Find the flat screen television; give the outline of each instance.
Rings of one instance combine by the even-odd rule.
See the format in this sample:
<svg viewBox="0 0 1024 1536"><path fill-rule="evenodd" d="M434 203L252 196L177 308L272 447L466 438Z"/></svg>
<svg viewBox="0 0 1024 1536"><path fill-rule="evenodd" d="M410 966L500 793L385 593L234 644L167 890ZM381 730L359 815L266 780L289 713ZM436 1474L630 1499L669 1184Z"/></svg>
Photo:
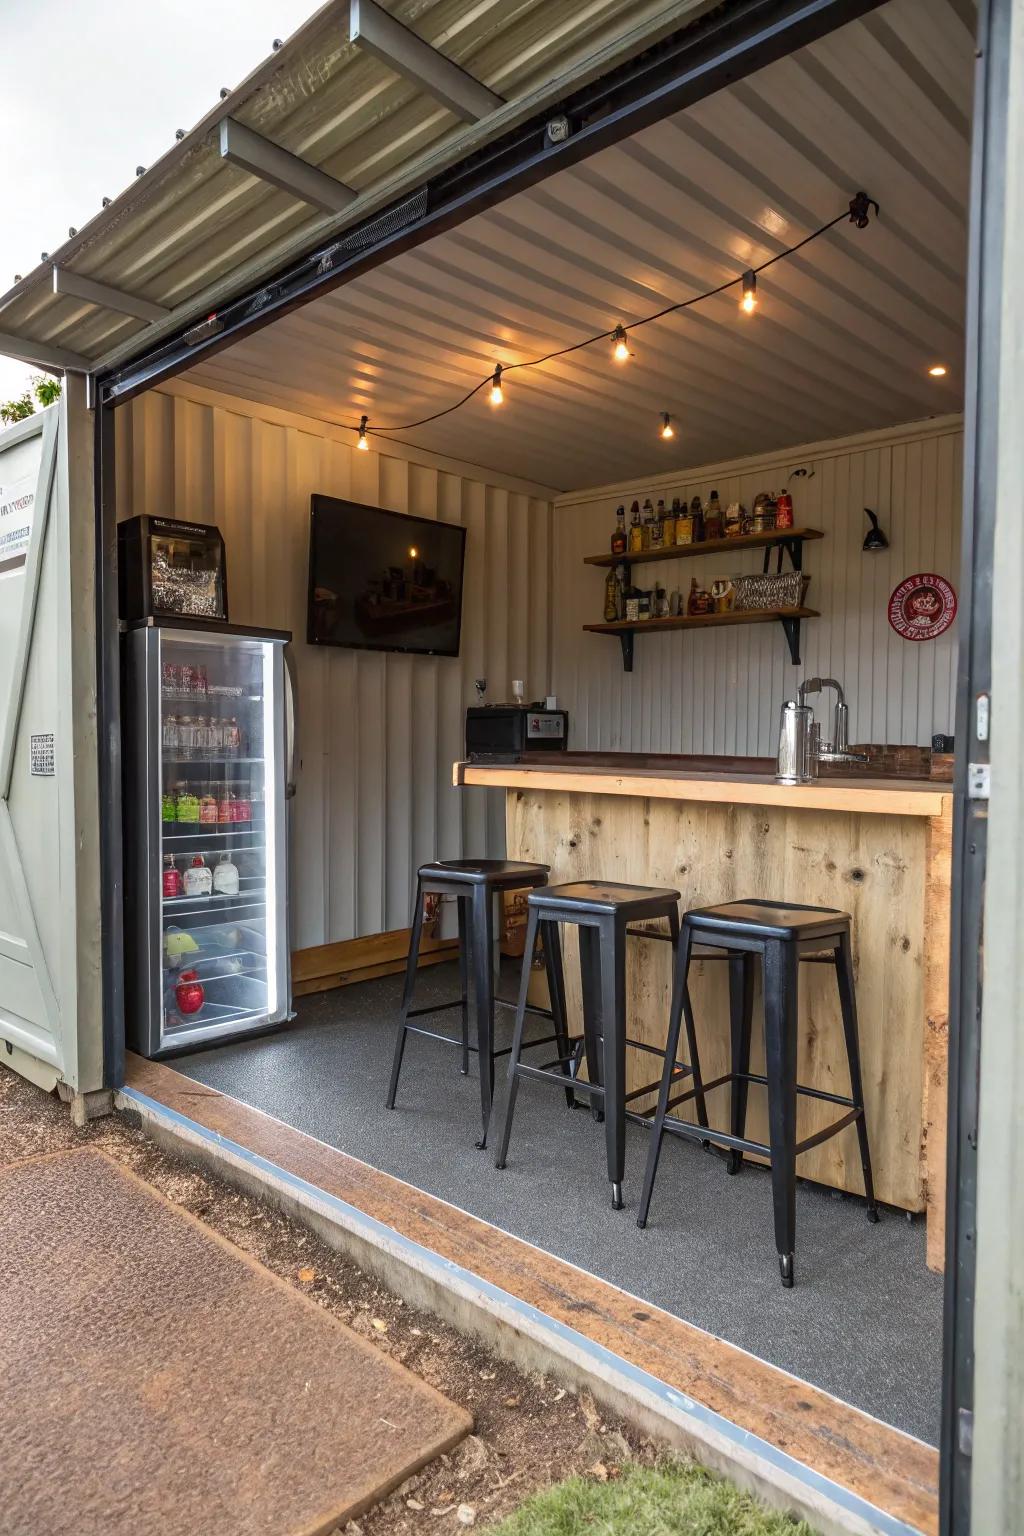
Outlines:
<svg viewBox="0 0 1024 1536"><path fill-rule="evenodd" d="M460 526L316 494L311 499L311 522L307 639L311 644L447 656L459 654L466 530Z"/></svg>

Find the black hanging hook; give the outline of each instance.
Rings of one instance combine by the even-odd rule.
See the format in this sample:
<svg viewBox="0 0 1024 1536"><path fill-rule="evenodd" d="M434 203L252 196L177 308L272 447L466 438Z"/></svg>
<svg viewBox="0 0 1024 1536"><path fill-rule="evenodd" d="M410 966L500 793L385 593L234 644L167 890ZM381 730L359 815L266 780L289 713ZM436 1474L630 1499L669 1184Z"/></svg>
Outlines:
<svg viewBox="0 0 1024 1536"><path fill-rule="evenodd" d="M867 227L869 222L869 210L873 207L876 217L880 216L879 204L863 191L858 191L849 203L849 221L855 223L858 228L862 229Z"/></svg>

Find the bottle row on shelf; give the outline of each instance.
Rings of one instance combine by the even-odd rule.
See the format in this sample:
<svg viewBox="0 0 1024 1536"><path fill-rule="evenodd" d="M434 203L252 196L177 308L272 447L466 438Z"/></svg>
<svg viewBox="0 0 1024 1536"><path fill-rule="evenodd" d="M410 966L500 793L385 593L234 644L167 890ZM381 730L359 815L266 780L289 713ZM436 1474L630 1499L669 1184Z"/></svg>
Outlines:
<svg viewBox="0 0 1024 1536"><path fill-rule="evenodd" d="M162 797L162 820L164 824L219 826L250 823L253 818L253 807L263 803L263 788L239 783L202 783L190 782L174 784L165 788Z"/></svg>
<svg viewBox="0 0 1024 1536"><path fill-rule="evenodd" d="M793 499L788 491L758 493L750 511L741 503L735 502L722 509L717 490L711 490L706 506L698 494L688 503L676 496L668 509L661 498L655 507L648 496L642 507L637 499L632 502L628 530L624 503L616 509L616 525L611 538L611 553L627 557L675 546L686 546L711 540L784 530L794 526Z"/></svg>
<svg viewBox="0 0 1024 1536"><path fill-rule="evenodd" d="M245 752L245 737L236 717L197 716L166 714L162 723L162 744L165 754L182 760L227 759L242 757Z"/></svg>
<svg viewBox="0 0 1024 1536"><path fill-rule="evenodd" d="M176 856L172 854L165 855L162 877L162 895L167 901L183 897L193 898L212 895L236 896L240 894L240 876L238 867L230 853L223 852L212 869L202 854L193 855L183 870L178 868Z"/></svg>

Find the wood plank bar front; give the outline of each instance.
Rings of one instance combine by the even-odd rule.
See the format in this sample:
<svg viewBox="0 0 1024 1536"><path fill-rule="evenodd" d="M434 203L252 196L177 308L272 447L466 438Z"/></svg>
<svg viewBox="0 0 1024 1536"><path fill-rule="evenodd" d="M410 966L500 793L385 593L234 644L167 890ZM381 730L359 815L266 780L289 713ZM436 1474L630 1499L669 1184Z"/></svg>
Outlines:
<svg viewBox="0 0 1024 1536"><path fill-rule="evenodd" d="M455 783L505 788L508 857L549 863L552 882L603 878L679 889L683 909L755 895L847 910L852 920L866 1102L877 1195L885 1202L910 1211L929 1211L929 1266L941 1269L943 1254L950 855L952 796L945 786L923 781L831 780L791 787L756 774L697 774L461 763L455 765ZM849 1092L842 1028L832 967L801 966L799 1081L829 1092ZM670 946L638 939L631 944L628 964L629 1034L655 1045L664 1043L671 986ZM729 1070L727 969L718 961L696 959L690 977L705 1079ZM860 1195L864 1189L853 1127L800 1156L800 1176ZM834 1105L803 1099L799 1136L809 1137L835 1117ZM581 1005L575 934L566 936L568 1000L575 1025ZM752 1091L749 1133L767 1140L765 1094ZM709 1103L714 1125L727 1130L728 1094L718 1092ZM630 1062L629 1089L650 1080L650 1059ZM756 1029L752 1070L763 1071L763 1045Z"/></svg>

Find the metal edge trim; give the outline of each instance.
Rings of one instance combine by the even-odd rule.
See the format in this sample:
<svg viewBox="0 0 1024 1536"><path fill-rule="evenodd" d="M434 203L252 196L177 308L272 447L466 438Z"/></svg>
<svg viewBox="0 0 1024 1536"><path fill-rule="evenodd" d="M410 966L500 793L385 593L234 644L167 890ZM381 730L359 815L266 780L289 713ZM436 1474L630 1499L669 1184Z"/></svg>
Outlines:
<svg viewBox="0 0 1024 1536"><path fill-rule="evenodd" d="M118 1090L118 1098L140 1107L154 1117L182 1130L265 1174L270 1175L311 1200L342 1215L349 1227L414 1257L418 1267L448 1286L453 1279L541 1331L550 1335L608 1373L627 1380L685 1420L690 1420L749 1458L751 1454L863 1522L882 1536L920 1536L920 1532L767 1442L537 1308L390 1227L350 1203L126 1084Z"/></svg>

